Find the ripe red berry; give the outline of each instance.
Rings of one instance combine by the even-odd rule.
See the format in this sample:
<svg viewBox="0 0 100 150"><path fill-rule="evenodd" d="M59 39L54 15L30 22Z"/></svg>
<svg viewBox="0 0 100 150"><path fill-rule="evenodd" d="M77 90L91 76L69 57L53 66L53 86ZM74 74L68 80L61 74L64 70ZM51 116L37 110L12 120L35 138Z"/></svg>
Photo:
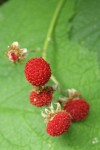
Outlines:
<svg viewBox="0 0 100 150"><path fill-rule="evenodd" d="M54 114L56 115L52 117L54 118L50 118L52 119L48 122L46 130L49 135L54 136L59 136L63 134L64 132L68 131L68 130L70 127L71 122L71 118L69 114L67 112L61 111L63 112L59 112L58 114Z"/></svg>
<svg viewBox="0 0 100 150"><path fill-rule="evenodd" d="M51 72L50 65L42 58L33 58L27 62L25 67L25 71L24 69L26 78L32 85L38 86L42 86L46 84L50 78L51 74Z"/></svg>
<svg viewBox="0 0 100 150"><path fill-rule="evenodd" d="M65 110L69 113L70 113L70 114L72 117L72 121L75 122L84 120L87 116L89 112L89 105L87 101L86 103L86 101L82 99L80 99L76 100L78 99L74 100L76 99L70 101L66 103L65 102L64 109Z"/></svg>
<svg viewBox="0 0 100 150"><path fill-rule="evenodd" d="M47 87L45 88L39 92L35 91L32 91L30 94L30 102L33 106L34 105L38 107L41 107L47 105L51 103L52 99L53 88L51 87Z"/></svg>
<svg viewBox="0 0 100 150"><path fill-rule="evenodd" d="M69 113L63 110L62 109L60 104L59 103L55 103L57 104L56 110L51 103L50 107L49 105L49 109L45 109L45 113L42 111L41 115L46 119L44 120L47 125L46 128L47 133L52 136L59 136L63 134L64 132L68 131L69 128L71 123L71 117Z"/></svg>

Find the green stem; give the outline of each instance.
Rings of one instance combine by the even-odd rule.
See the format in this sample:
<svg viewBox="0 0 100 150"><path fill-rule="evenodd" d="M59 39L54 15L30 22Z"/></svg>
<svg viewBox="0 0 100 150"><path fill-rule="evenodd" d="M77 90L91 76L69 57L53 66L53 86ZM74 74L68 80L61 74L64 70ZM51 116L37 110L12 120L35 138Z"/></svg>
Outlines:
<svg viewBox="0 0 100 150"><path fill-rule="evenodd" d="M51 79L55 84L59 86L59 83L53 75L52 74Z"/></svg>
<svg viewBox="0 0 100 150"><path fill-rule="evenodd" d="M63 95L65 96L66 94L65 90L63 88L53 75L52 74L51 79L58 87L58 89L62 94Z"/></svg>
<svg viewBox="0 0 100 150"><path fill-rule="evenodd" d="M59 0L59 2L55 11L52 19L50 25L47 35L46 39L44 43L42 56L45 60L46 58L46 51L49 43L51 39L54 28L58 17L60 11L65 0Z"/></svg>
<svg viewBox="0 0 100 150"><path fill-rule="evenodd" d="M46 51L47 49L52 36L52 34L54 30L56 23L58 17L60 12L65 0L59 0L59 2L55 11L53 17L51 21L50 26L48 30L47 36L44 43L42 56L46 61L46 55L47 55ZM52 74L51 79L58 87L59 85L60 91L64 92L63 91L63 88L62 90L61 86L54 76Z"/></svg>

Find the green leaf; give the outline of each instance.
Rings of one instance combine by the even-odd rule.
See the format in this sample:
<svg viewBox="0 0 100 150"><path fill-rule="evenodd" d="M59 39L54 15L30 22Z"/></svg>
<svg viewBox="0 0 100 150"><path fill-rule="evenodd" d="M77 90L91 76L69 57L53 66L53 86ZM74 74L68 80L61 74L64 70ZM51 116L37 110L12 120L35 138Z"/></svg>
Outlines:
<svg viewBox="0 0 100 150"><path fill-rule="evenodd" d="M72 129L63 137L66 139L66 143L64 143L65 147L67 147L69 143L69 139L70 141L70 146L69 150L72 148L76 150L80 149L84 150L86 149L90 149L94 150L100 148L100 144L99 143L93 144L94 138L96 137L99 141L100 136L99 129L100 124L99 113L99 109L100 101L99 103L100 95L100 74L98 62L96 53L92 52L91 52L87 49L85 49L78 45L77 43L73 42L66 42L66 45L62 43L60 43L60 39L58 43L59 46L57 50L56 48L56 54L49 59L54 61L51 62L52 66L52 69L54 66L53 72L55 75L57 79L62 85L65 89L72 88L74 88L80 91L85 99L89 102L91 107L90 114L86 120L82 122L73 124Z"/></svg>
<svg viewBox="0 0 100 150"><path fill-rule="evenodd" d="M72 125L68 133L66 133L59 137L51 137L47 134L45 130L45 125L42 116L40 115L41 109L33 107L29 103L29 94L33 87L26 82L24 75L24 63L15 65L8 62L5 56L5 50L7 46L14 41L19 41L21 46L22 47L26 47L30 50L33 49L42 48L50 22L52 18L53 14L58 2L57 0L53 1L40 0L36 1L28 0L30 1L18 0L11 0L0 7L0 32L1 34L0 39L1 45L0 58L0 83L1 87L0 96L1 96L0 103L0 150L34 150L32 149L40 150L67 150L84 150L88 149L95 150L100 148L99 142L93 145L94 138L97 138L99 141L100 135L99 131L100 121L99 113L100 83L100 74L99 67L97 59L97 53L89 50L80 46L77 42L69 41L68 38L69 31L71 30L71 20L75 12L74 8L75 0L69 0L65 3L60 16L59 17L58 24L54 33L49 47L47 51L48 57L48 61L50 62L53 73L62 86L66 89L70 88L74 88L78 89L91 105L91 109L90 114L87 119L82 122L76 123ZM27 58L27 60L33 57L39 56L42 54L37 52L38 53L30 53ZM59 95L55 93L54 98L54 102L58 99Z"/></svg>
<svg viewBox="0 0 100 150"><path fill-rule="evenodd" d="M89 48L89 50L96 51L98 56L98 60L100 64L100 49L99 51L100 45L100 20L99 22L100 18L100 1L98 0L92 1L94 0L79 0L79 2L76 6L76 14L72 22L72 29L70 33L70 38L74 40L79 42L82 46Z"/></svg>

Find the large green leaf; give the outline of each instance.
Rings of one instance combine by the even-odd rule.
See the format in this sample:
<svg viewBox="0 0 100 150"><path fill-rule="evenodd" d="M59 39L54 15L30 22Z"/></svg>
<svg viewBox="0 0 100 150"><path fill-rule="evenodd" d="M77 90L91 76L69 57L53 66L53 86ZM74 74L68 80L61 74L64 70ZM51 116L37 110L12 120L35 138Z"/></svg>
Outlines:
<svg viewBox="0 0 100 150"><path fill-rule="evenodd" d="M24 63L16 65L9 63L5 56L5 52L6 46L10 43L14 41L19 41L22 47L26 47L29 49L33 49L42 48L44 41L49 25L51 19L58 2L57 0L53 1L40 0L36 1L28 0L30 1L18 0L11 0L0 8L0 41L1 45L0 58L0 83L1 87L0 96L1 96L0 103L0 150L34 150L32 149L40 150L57 150L79 150L79 149L83 150L88 149L95 150L100 148L99 142L93 144L96 137L98 141L100 137L99 126L100 126L99 109L99 100L100 96L99 92L100 88L100 73L98 65L97 57L97 53L93 51L89 51L88 49L81 46L76 42L70 41L68 39L68 34L71 29L71 20L74 14L74 0L70 1L70 0L64 1L66 2L59 17L58 24L48 49L48 61L50 62L53 73L62 86L66 89L71 87L78 89L83 95L83 97L87 99L91 106L90 114L85 121L78 123L72 124L70 131L59 137L54 138L47 135L45 131L45 125L42 118L40 114L41 109L36 108L30 105L28 99L32 86L27 83L24 76ZM42 54L40 53L30 53L26 59L37 56ZM54 101L58 100L58 94L55 94Z"/></svg>
<svg viewBox="0 0 100 150"><path fill-rule="evenodd" d="M99 43L100 39L100 1L98 0L78 0L78 2L76 6L76 14L73 20L72 25L72 29L70 33L70 37L74 40L79 42L82 46L90 48L89 49L89 50L96 51L98 54L98 60L100 64L100 49L99 51L100 45L100 41Z"/></svg>

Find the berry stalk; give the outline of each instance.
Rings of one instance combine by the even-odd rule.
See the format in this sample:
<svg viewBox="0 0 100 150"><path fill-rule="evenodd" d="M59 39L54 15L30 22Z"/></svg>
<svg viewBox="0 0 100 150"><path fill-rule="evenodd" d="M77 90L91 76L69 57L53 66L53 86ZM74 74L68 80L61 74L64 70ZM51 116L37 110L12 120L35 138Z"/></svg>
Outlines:
<svg viewBox="0 0 100 150"><path fill-rule="evenodd" d="M44 41L43 54L42 55L45 60L46 58L46 51L49 43L52 36L52 34L54 30L57 20L58 17L60 12L65 0L59 0L59 2L55 11L53 17L51 21L50 26L48 30L47 36L45 42Z"/></svg>
<svg viewBox="0 0 100 150"><path fill-rule="evenodd" d="M46 51L47 49L52 36L53 31L54 31L57 20L60 12L65 1L66 0L59 0L57 7L54 13L53 17L51 21L50 26L48 30L47 36L44 43L42 56L46 61L46 55L47 55ZM52 74L51 79L56 85L60 87L61 91L63 91L59 83L53 75Z"/></svg>

